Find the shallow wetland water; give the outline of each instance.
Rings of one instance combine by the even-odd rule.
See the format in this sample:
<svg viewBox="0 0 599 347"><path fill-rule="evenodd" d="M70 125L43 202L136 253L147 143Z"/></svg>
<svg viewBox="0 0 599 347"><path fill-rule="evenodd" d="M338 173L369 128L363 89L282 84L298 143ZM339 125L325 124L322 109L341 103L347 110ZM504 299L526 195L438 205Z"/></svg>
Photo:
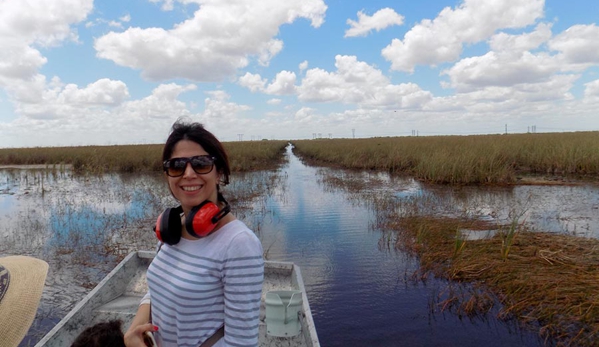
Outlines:
<svg viewBox="0 0 599 347"><path fill-rule="evenodd" d="M267 259L295 262L300 266L322 346L454 346L542 346L536 332L522 330L513 322L500 321L491 313L481 317L467 318L440 309L439 304L450 290L461 290L465 287L429 277L426 281L414 280L409 276L418 266L417 261L390 246L388 230L379 230L380 206L371 201L379 199L395 199L428 214L452 216L470 216L500 223L508 220L513 213L520 213L532 229L595 238L599 236L599 187L591 185L560 186L464 187L427 186L409 178L392 177L381 173L355 172L306 166L288 150L288 163L276 172L259 172L234 176L225 193L234 206L234 213L256 231L262 241ZM0 255L25 254L41 257L50 263L50 271L36 321L22 346L32 346L128 252L135 249L152 249L156 243L151 231L156 216L165 208L174 204L160 175L110 175L82 177L64 171L6 169L0 172ZM481 232L471 233L472 238L481 237Z"/></svg>

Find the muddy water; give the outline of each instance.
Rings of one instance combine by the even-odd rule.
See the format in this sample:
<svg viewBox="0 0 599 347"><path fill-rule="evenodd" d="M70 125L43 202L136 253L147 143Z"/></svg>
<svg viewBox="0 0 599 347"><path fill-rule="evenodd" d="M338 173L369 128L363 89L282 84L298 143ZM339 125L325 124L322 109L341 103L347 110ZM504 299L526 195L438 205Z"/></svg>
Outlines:
<svg viewBox="0 0 599 347"><path fill-rule="evenodd" d="M379 216L368 197L382 197L409 202L409 206L430 214L465 215L501 222L517 215L534 229L597 238L599 190L596 186L523 186L508 188L459 188L425 186L411 179L379 174L350 172L306 166L288 150L289 163L276 173L255 173L235 176L227 192L228 196L253 196L256 191L266 191L266 196L236 204L235 214L257 231L269 259L291 261L300 264L322 346L362 345L367 346L450 346L540 346L535 332L523 331L512 323L495 320L493 313L484 317L464 318L440 309L438 304L450 291L464 288L433 279L414 281L409 276L418 266L414 260L388 246L386 231L376 228ZM111 175L80 177L66 171L0 169L0 255L27 254L40 257L50 262L50 271L36 320L23 346L33 345L117 263L118 257L134 249L150 249L156 244L150 229L156 215L173 203L159 175ZM365 182L359 188L347 182Z"/></svg>

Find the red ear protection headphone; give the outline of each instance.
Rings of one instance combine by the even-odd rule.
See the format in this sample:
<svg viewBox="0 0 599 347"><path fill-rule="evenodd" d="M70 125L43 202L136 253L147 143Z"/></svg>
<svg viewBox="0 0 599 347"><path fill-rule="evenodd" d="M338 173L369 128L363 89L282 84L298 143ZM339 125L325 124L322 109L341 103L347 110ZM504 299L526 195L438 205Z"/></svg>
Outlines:
<svg viewBox="0 0 599 347"><path fill-rule="evenodd" d="M189 234L197 238L205 237L212 233L217 222L230 212L230 207L227 201L219 193L219 200L224 202L225 206L222 210L214 203L208 200L204 201L200 205L193 207L189 214L185 219L185 228ZM183 212L182 206L174 208L167 208L158 218L154 230L158 239L162 242L172 245L177 244L180 240L182 232L181 215Z"/></svg>

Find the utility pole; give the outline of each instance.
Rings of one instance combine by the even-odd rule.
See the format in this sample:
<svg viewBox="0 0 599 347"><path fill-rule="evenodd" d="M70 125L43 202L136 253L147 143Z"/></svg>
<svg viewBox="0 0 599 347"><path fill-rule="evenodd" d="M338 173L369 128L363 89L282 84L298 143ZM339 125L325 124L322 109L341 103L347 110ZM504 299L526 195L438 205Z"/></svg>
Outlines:
<svg viewBox="0 0 599 347"><path fill-rule="evenodd" d="M506 136L508 132L507 128L507 124L505 124L505 132Z"/></svg>
<svg viewBox="0 0 599 347"><path fill-rule="evenodd" d="M239 141L242 141L243 135L244 134L239 134L238 133Z"/></svg>
<svg viewBox="0 0 599 347"><path fill-rule="evenodd" d="M355 130L356 129L352 128L352 138L356 139L355 138Z"/></svg>

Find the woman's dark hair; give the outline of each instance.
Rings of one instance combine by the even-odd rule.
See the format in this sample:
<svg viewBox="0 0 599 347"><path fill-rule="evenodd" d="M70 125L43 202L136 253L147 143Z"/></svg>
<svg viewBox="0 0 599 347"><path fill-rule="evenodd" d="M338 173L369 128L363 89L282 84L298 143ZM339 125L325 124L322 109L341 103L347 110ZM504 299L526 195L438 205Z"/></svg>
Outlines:
<svg viewBox="0 0 599 347"><path fill-rule="evenodd" d="M200 123L195 122L191 123L181 121L177 121L173 125L169 136L165 144L162 157L163 161L170 159L177 143L182 140L187 140L192 141L200 145L210 155L216 158L215 163L217 171L222 175L220 183L225 186L229 183L230 167L227 153L220 141Z"/></svg>
<svg viewBox="0 0 599 347"><path fill-rule="evenodd" d="M123 333L121 329L122 321L118 320L113 320L111 321L98 323L90 327L86 328L83 332L79 334L75 341L72 343L71 347L125 347Z"/></svg>

